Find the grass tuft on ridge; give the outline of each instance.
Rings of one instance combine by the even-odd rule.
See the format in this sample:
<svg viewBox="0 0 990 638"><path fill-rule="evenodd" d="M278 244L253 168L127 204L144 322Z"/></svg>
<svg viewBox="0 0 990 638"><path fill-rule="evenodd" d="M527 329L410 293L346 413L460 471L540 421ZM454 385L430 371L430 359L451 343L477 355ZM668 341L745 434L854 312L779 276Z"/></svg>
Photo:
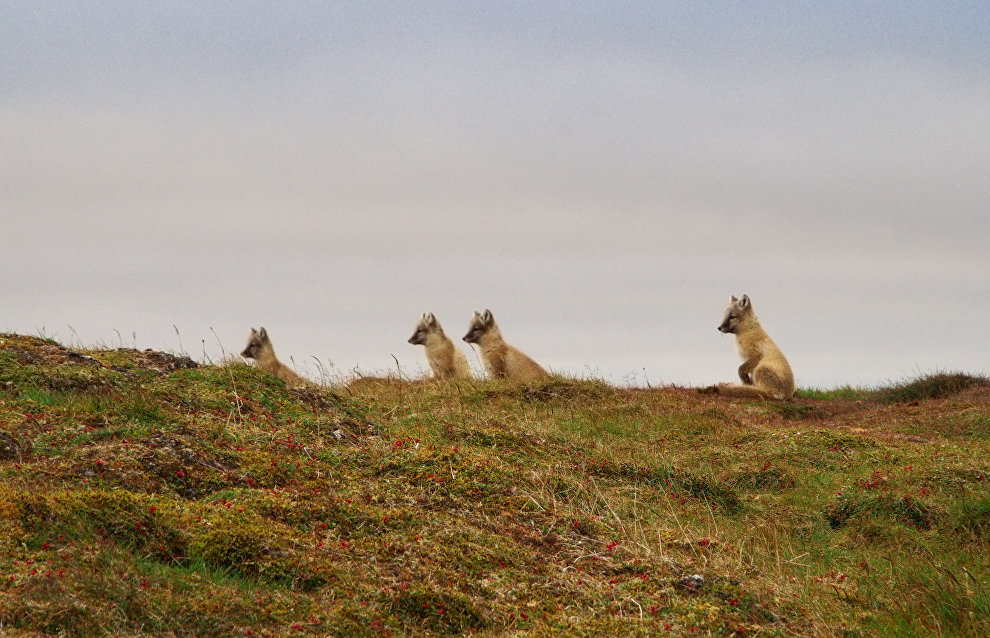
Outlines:
<svg viewBox="0 0 990 638"><path fill-rule="evenodd" d="M889 385L879 391L878 396L879 400L891 403L917 401L932 399L945 399L974 387L990 388L990 379L983 376L975 376L959 372L948 373L939 372L922 376L913 380Z"/></svg>

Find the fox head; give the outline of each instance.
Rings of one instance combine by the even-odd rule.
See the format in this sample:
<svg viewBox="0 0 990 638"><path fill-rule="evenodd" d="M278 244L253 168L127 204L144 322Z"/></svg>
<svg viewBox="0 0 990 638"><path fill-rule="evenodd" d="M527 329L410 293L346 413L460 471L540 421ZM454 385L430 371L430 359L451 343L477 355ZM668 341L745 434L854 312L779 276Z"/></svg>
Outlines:
<svg viewBox="0 0 990 638"><path fill-rule="evenodd" d="M269 337L265 328L261 326L260 330L256 330L252 327L247 345L241 354L242 358L257 359L265 347L271 347L271 343Z"/></svg>
<svg viewBox="0 0 990 638"><path fill-rule="evenodd" d="M431 336L438 333L443 334L442 328L433 313L429 312L425 312L421 316L413 334L408 340L409 343L415 345L425 345Z"/></svg>
<svg viewBox="0 0 990 638"><path fill-rule="evenodd" d="M494 318L490 310L486 309L483 313L474 312L467 334L463 338L464 341L470 343L480 343L484 336L493 330L498 329L495 323Z"/></svg>
<svg viewBox="0 0 990 638"><path fill-rule="evenodd" d="M723 322L718 326L718 330L723 333L736 333L750 321L754 317L751 303L748 295L744 294L741 299L734 296L731 297L730 302L725 311Z"/></svg>

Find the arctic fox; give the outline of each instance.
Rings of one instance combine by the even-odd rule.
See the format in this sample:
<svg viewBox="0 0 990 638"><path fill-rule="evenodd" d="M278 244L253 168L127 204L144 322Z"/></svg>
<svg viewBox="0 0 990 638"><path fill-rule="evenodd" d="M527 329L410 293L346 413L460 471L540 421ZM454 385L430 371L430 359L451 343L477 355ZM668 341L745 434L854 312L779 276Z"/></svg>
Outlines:
<svg viewBox="0 0 990 638"><path fill-rule="evenodd" d="M735 333L737 349L744 363L737 369L743 384L720 383L717 387L718 393L730 397L738 397L788 399L794 394L795 385L792 371L782 352L762 328L753 310L750 300L746 294L739 300L733 295L725 312L723 323L717 329L723 333Z"/></svg>
<svg viewBox="0 0 990 638"><path fill-rule="evenodd" d="M470 367L465 356L445 334L440 324L432 312L425 312L421 316L413 334L408 340L409 344L425 346L425 354L435 379L468 379L472 378Z"/></svg>
<svg viewBox="0 0 990 638"><path fill-rule="evenodd" d="M483 313L474 312L467 334L463 337L464 341L478 345L484 366L490 377L518 381L528 381L550 377L547 371L525 354L505 342L490 310L486 309Z"/></svg>
<svg viewBox="0 0 990 638"><path fill-rule="evenodd" d="M241 356L246 358L255 360L258 367L280 378L290 387L302 387L306 386L306 381L300 377L290 368L277 359L270 339L265 328L261 326L260 330L255 330L252 326L251 333L246 348L242 351Z"/></svg>

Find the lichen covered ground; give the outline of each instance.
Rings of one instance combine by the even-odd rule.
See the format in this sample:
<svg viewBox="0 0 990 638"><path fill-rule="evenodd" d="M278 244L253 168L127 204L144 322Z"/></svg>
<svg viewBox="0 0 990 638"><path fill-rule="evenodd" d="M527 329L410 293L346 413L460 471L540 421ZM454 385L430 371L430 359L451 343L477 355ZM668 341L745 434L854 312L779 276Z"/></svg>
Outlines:
<svg viewBox="0 0 990 638"><path fill-rule="evenodd" d="M496 382L441 384L390 379L362 379L345 386L296 390L247 365L200 366L181 356L132 349L75 351L36 336L0 335L0 635L132 636L457 635L500 636L753 636L988 635L990 623L990 385L981 377L941 375L877 390L803 391L791 402L730 401L684 388L618 389L600 382L557 379L527 387Z"/></svg>

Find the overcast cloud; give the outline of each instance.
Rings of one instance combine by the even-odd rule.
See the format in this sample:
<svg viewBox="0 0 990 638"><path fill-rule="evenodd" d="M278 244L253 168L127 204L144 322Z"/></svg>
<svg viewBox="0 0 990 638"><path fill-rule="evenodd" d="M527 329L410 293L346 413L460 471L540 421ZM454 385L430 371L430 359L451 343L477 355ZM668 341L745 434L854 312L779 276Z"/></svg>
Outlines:
<svg viewBox="0 0 990 638"><path fill-rule="evenodd" d="M940 369L990 373L990 178L990 8L971 2L700 3L692 2L462 2L108 3L3 2L0 15L0 330L49 334L65 342L184 349L197 358L240 349L251 326L267 326L279 355L313 377L316 357L340 372L394 370L393 354L410 375L425 371L422 349L405 343L421 311L432 310L459 344L473 310L491 307L508 340L558 372L624 383L706 384L733 379L738 364L732 339L715 331L729 294L749 293L764 325L790 359L800 387L872 384Z"/></svg>

